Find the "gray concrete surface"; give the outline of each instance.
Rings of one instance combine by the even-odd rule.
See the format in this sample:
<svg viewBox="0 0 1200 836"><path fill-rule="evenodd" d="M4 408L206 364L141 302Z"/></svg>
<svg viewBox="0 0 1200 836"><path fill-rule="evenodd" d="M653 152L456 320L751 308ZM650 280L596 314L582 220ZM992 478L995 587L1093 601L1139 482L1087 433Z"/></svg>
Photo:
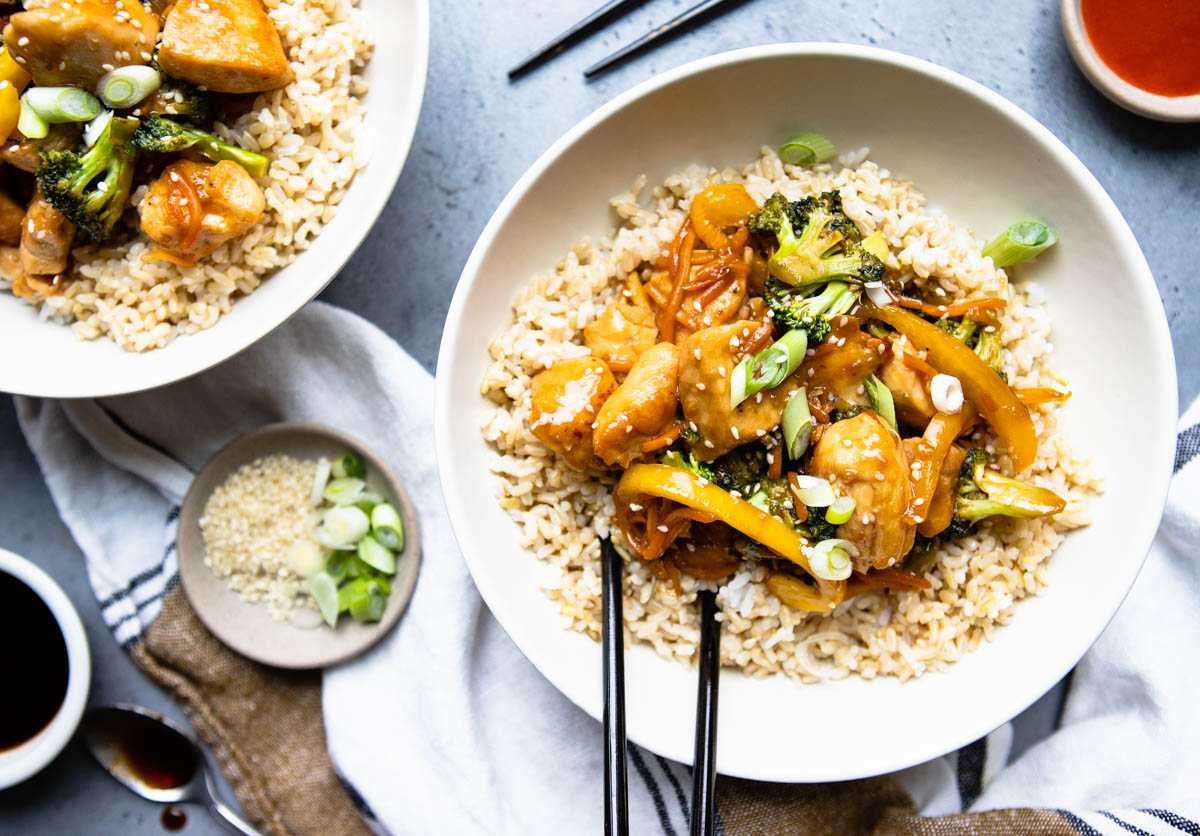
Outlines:
<svg viewBox="0 0 1200 836"><path fill-rule="evenodd" d="M1200 222L1200 127L1157 124L1129 115L1096 93L1074 67L1063 42L1054 0L1015 0L1001 5L931 0L849 0L820 4L782 0L756 0L593 83L583 81L581 69L687 6L692 0L653 0L626 19L517 83L509 84L504 71L536 46L601 3L596 0L530 4L507 0L434 0L429 82L417 137L398 188L365 244L321 298L358 312L377 323L429 369L434 367L443 317L462 266L490 214L522 172L559 135L602 102L654 74L693 59L737 47L794 40L835 41L872 44L926 58L970 76L1005 95L1046 124L1091 168L1122 209L1146 252L1164 298L1178 358L1181 402L1188 403L1200 390L1200 352L1184 337L1200 334L1200 311L1194 265ZM96 661L92 703L131 699L179 717L168 697L144 680L104 629L84 575L81 555L58 518L16 424L10 399L0 402L0 545L35 559L60 581L85 618ZM82 752L72 747L37 778L0 795L0 833L159 834L158 808L132 797L94 767ZM1058 690L1039 701L1018 722L1016 744L1024 749L1052 725L1061 698ZM224 832L200 810L192 810L185 834Z"/></svg>

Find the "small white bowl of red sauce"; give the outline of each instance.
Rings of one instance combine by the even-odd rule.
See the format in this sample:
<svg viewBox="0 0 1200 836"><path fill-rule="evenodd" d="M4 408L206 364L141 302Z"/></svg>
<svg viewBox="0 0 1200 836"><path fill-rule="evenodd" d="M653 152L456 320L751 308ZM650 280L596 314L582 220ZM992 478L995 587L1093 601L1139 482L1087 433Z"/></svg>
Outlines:
<svg viewBox="0 0 1200 836"><path fill-rule="evenodd" d="M1079 68L1095 87L1115 103L1137 114L1161 121L1184 122L1200 121L1200 2L1173 0L1061 0L1061 16L1067 44Z"/></svg>

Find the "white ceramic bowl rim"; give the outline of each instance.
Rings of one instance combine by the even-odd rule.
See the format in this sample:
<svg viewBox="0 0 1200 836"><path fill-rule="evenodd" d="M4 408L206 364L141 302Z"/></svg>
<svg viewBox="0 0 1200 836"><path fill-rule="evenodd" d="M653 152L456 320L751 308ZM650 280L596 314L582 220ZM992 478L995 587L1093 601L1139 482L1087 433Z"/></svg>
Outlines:
<svg viewBox="0 0 1200 836"><path fill-rule="evenodd" d="M789 43L744 48L697 60L649 79L603 105L564 134L524 174L497 208L467 261L449 310L439 355L436 400L436 449L444 497L455 534L460 543L475 524L451 463L456 458L451 415L468 407L455 401L449 371L455 364L457 339L473 287L482 280L479 270L503 226L530 189L570 147L621 109L685 78L744 62L793 57L825 57L858 59L914 72L969 95L1023 131L1072 178L1104 220L1117 248L1136 267L1127 278L1134 293L1156 310L1157 326L1147 336L1147 352L1163 361L1161 371L1174 381L1174 358L1160 297L1141 249L1118 209L1091 172L1042 124L997 93L956 72L915 57L874 47L829 43ZM1051 670L1044 667L1027 677L1005 684L1002 698L950 731L934 735L903 751L876 752L862 761L870 766L842 764L816 773L807 769L799 780L794 767L720 762L721 773L767 781L846 780L895 771L933 759L975 741L1033 703L1060 679L1098 638L1126 596L1143 563L1165 503L1177 415L1176 391L1172 386L1149 418L1147 430L1155 438L1156 463L1146 463L1144 489L1157 514L1139 520L1124 532L1133 555L1095 596L1093 612L1102 615L1058 638L1055 660L1071 660L1065 666ZM473 555L462 549L480 594L517 646L555 687L597 720L600 716L603 696L598 688L593 692L567 674L519 623L518 615L505 606L501 589L473 566L473 560L494 559L495 555ZM676 740L630 722L629 738L659 754L683 763L691 762L691 741Z"/></svg>
<svg viewBox="0 0 1200 836"><path fill-rule="evenodd" d="M1184 122L1200 121L1200 94L1176 97L1159 95L1132 85L1113 71L1098 53L1086 29L1082 15L1081 0L1061 0L1060 9L1065 38L1072 55L1080 69L1092 84L1104 95L1117 104L1139 115L1163 121Z"/></svg>
<svg viewBox="0 0 1200 836"><path fill-rule="evenodd" d="M84 627L77 612L65 593L51 577L33 563L0 547L0 572L11 574L31 588L46 604L60 627L66 645L69 673L67 690L62 704L50 723L35 736L19 746L0 753L0 789L15 785L40 771L61 752L78 728L90 690L91 670L90 652Z"/></svg>

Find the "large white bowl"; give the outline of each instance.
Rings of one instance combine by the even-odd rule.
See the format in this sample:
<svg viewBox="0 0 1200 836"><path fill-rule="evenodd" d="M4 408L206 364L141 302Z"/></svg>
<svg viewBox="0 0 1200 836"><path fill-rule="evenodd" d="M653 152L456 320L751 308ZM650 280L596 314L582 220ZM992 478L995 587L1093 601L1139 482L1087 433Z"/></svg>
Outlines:
<svg viewBox="0 0 1200 836"><path fill-rule="evenodd" d="M127 352L105 337L87 342L78 340L71 328L39 320L35 309L7 293L0 293L0 358L0 391L47 397L99 397L144 390L183 379L228 359L275 329L316 295L334 278L368 233L395 187L414 135L423 96L429 49L429 0L362 0L361 9L366 27L377 41L374 55L365 73L371 89L363 99L369 111L363 128L371 159L349 187L334 220L321 232L312 247L235 305L232 311L209 330L175 339L166 348L144 353Z"/></svg>
<svg viewBox="0 0 1200 836"><path fill-rule="evenodd" d="M1032 118L985 87L933 64L880 49L828 44L795 44L751 48L698 61L642 84L589 116L548 150L510 192L482 234L457 285L441 348L437 379L437 450L444 493L458 541L483 598L514 641L552 683L595 718L602 710L600 645L562 628L554 607L538 589L535 557L518 547L516 526L496 505L489 451L477 429L488 405L478 392L490 340L510 323L510 301L532 272L552 267L582 234L601 235L615 223L606 201L644 171L652 183L689 162L721 167L754 159L761 144L777 144L800 129L818 129L846 149L870 144L874 160L920 185L934 207L986 234L1030 214L1045 218L1062 233L1059 246L1020 273L1045 285L1054 322L1054 366L1067 375L1075 394L1067 408L1067 425L1074 441L1108 480L1108 492L1094 501L1095 524L1071 534L1049 563L1050 587L1041 597L1019 603L1011 624L949 671L912 681L848 679L805 687L785 678L751 679L727 669L721 680L718 768L723 773L778 782L838 780L883 773L925 761L973 741L1021 711L1067 673L1103 630L1125 596L1141 565L1160 518L1171 466L1177 413L1174 361L1163 310L1150 271L1128 226L1096 180L1065 146ZM637 645L626 659L628 731L632 740L677 761L691 762L696 673ZM856 100L827 96L830 83Z"/></svg>

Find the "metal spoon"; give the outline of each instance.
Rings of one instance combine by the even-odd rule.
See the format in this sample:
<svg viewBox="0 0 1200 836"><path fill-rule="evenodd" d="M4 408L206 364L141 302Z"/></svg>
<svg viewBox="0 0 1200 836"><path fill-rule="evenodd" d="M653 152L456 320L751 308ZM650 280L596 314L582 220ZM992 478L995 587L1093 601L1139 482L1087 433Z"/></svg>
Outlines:
<svg viewBox="0 0 1200 836"><path fill-rule="evenodd" d="M199 744L190 734L168 719L143 707L125 704L92 708L84 717L80 733L88 749L104 769L118 781L139 796L160 803L201 802L210 807L232 830L245 836L264 836L217 797L211 773Z"/></svg>

